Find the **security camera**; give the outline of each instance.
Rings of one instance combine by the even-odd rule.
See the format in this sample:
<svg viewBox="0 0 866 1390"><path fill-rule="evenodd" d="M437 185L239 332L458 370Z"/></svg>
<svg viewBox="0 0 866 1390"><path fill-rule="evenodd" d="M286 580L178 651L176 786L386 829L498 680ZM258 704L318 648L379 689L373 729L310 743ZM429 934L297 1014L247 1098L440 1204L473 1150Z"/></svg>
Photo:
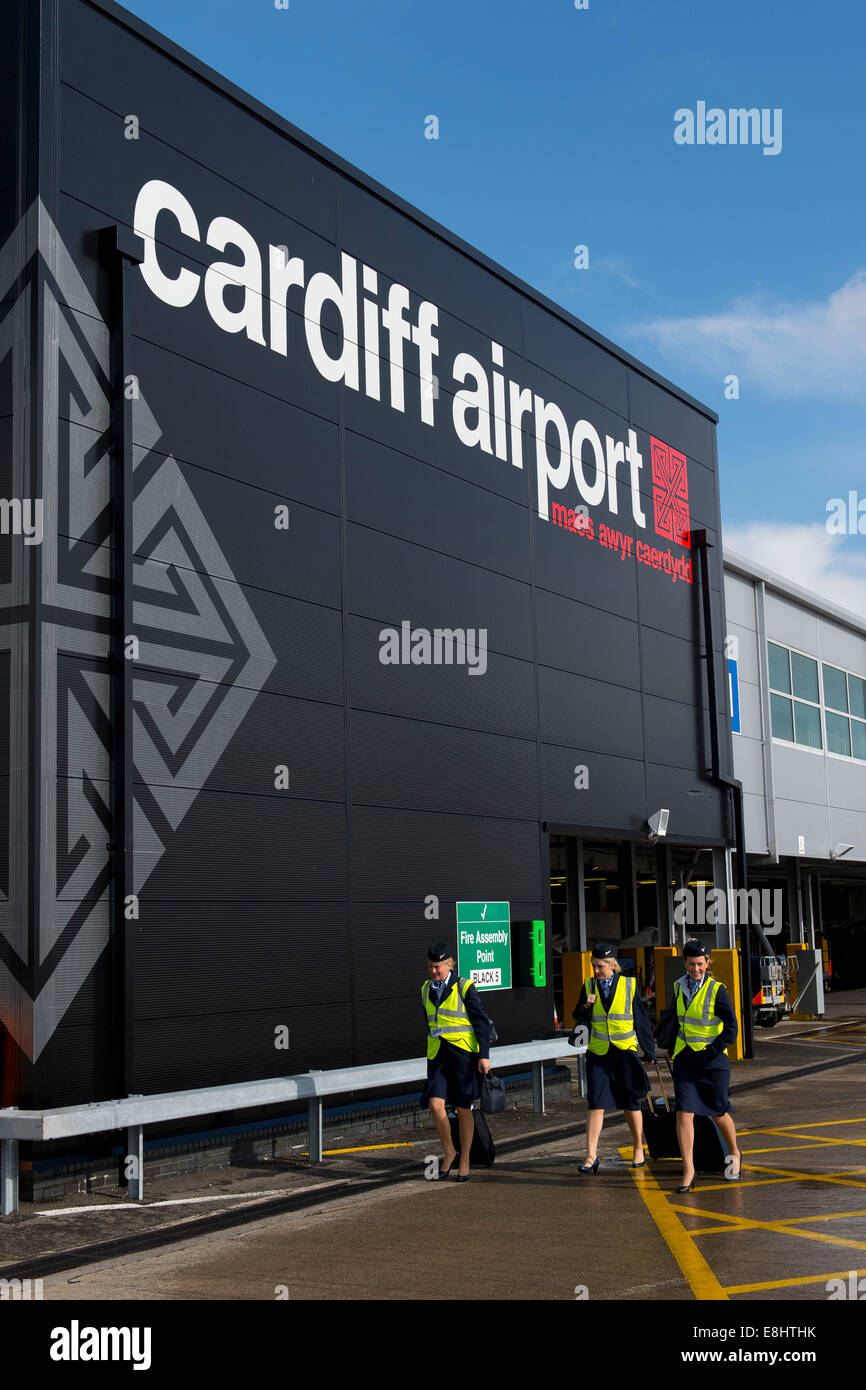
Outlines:
<svg viewBox="0 0 866 1390"><path fill-rule="evenodd" d="M655 844L659 840L666 836L670 813L668 809L661 809L652 814L648 820L649 834L648 839L651 844Z"/></svg>
<svg viewBox="0 0 866 1390"><path fill-rule="evenodd" d="M854 849L853 844L837 843L831 852L831 860L836 860L840 859Z"/></svg>

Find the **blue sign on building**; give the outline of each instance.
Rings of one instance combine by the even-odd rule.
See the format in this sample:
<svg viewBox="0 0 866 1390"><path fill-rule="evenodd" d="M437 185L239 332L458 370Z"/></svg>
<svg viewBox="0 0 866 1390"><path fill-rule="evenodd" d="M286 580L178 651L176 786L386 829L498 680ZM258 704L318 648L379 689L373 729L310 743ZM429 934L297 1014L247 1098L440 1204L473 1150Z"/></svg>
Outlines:
<svg viewBox="0 0 866 1390"><path fill-rule="evenodd" d="M732 731L740 734L740 710L738 676L738 661L733 658L728 658L729 689Z"/></svg>

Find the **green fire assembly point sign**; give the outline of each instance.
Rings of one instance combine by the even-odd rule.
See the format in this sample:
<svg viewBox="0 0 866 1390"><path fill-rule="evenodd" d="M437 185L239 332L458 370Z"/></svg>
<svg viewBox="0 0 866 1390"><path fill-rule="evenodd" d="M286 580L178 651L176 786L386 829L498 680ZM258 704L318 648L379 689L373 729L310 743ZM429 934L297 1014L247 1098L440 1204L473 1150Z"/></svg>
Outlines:
<svg viewBox="0 0 866 1390"><path fill-rule="evenodd" d="M461 976L470 978L478 989L511 989L510 903L506 902L458 902L456 906L458 954L458 971Z"/></svg>

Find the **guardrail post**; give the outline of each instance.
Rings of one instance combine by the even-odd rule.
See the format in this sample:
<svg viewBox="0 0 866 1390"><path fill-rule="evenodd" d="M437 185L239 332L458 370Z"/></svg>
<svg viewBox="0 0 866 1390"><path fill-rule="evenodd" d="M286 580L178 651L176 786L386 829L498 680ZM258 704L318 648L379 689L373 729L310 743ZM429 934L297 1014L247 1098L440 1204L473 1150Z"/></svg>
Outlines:
<svg viewBox="0 0 866 1390"><path fill-rule="evenodd" d="M311 1163L321 1163L323 1158L322 1149L322 1100L319 1096L308 1099L308 1144L309 1156Z"/></svg>
<svg viewBox="0 0 866 1390"><path fill-rule="evenodd" d="M533 1106L535 1113L544 1114L544 1094L543 1061L536 1061L532 1063L533 1086Z"/></svg>
<svg viewBox="0 0 866 1390"><path fill-rule="evenodd" d="M0 1215L9 1215L18 1210L19 1198L18 1141L14 1139L5 1139L0 1142ZM7 1112L17 1110L16 1106L2 1108Z"/></svg>
<svg viewBox="0 0 866 1390"><path fill-rule="evenodd" d="M143 1199L144 1174L143 1170L144 1154L143 1125L127 1127L126 1160L128 1175L127 1179L128 1197L132 1200L139 1201Z"/></svg>

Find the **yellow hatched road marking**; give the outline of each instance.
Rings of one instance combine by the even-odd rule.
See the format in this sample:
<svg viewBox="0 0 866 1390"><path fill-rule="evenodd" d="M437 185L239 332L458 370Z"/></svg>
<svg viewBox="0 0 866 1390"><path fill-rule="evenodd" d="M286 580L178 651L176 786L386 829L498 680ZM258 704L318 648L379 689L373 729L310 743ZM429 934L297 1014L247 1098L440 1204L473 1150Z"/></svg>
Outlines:
<svg viewBox="0 0 866 1390"><path fill-rule="evenodd" d="M769 1137L785 1137L808 1140L813 1146L826 1145L833 1145L840 1146L844 1145L861 1146L866 1145L866 1139L861 1139L848 1137L834 1138L827 1136L819 1136L787 1131L783 1134L774 1135L769 1131ZM791 1149L803 1147L791 1145ZM759 1152L759 1150L753 1150L750 1152Z"/></svg>
<svg viewBox="0 0 866 1390"><path fill-rule="evenodd" d="M670 1207L666 1197L647 1167L637 1170L631 1169L633 1179L648 1210L687 1281L696 1299L700 1301L727 1300L727 1295L686 1229ZM632 1151L626 1147L618 1150L624 1158Z"/></svg>
<svg viewBox="0 0 866 1390"><path fill-rule="evenodd" d="M785 1218L781 1219L781 1224L790 1225L798 1223L858 1217L866 1216L866 1209L860 1210L832 1213L823 1213L806 1216ZM690 1233L694 1236L701 1235L710 1235L731 1230L749 1230L761 1225L761 1221L744 1218L729 1218L738 1222L737 1226L716 1225L711 1227L692 1229ZM681 1209L697 1212L703 1209L691 1208Z"/></svg>
<svg viewBox="0 0 866 1390"><path fill-rule="evenodd" d="M801 1124L793 1124L789 1126L774 1126L770 1128L758 1128L750 1130L742 1130L741 1134L745 1135L756 1134L778 1134L790 1131L824 1127L832 1125L853 1124L866 1124L866 1117L859 1118L831 1120Z"/></svg>
<svg viewBox="0 0 866 1390"><path fill-rule="evenodd" d="M827 1138L813 1138L810 1143L801 1145L789 1145L773 1147L749 1149L741 1149L742 1154L759 1154L805 1150L814 1150L823 1147L845 1145L851 1143L866 1143L866 1141L834 1140Z"/></svg>
<svg viewBox="0 0 866 1390"><path fill-rule="evenodd" d="M826 1283L833 1279L841 1278L847 1280L851 1272L846 1270L841 1272L806 1276L756 1283L731 1286L726 1286L725 1291L729 1295L790 1287L816 1283ZM866 1273L866 1270L856 1270L856 1274Z"/></svg>
<svg viewBox="0 0 866 1390"><path fill-rule="evenodd" d="M738 1182L738 1188L797 1182L815 1181L855 1187L866 1187L866 1182L859 1181L850 1174L866 1173L866 1169L862 1168L849 1170L848 1176L810 1172L799 1172L765 1167L750 1164L742 1166L749 1171L777 1174L776 1176ZM714 1191L730 1191L730 1185L726 1182L704 1186L700 1189L702 1193Z"/></svg>
<svg viewBox="0 0 866 1390"><path fill-rule="evenodd" d="M747 1229L760 1230L855 1249L866 1250L866 1241L851 1240L823 1233L791 1229L784 1220L772 1221L750 1220L700 1208L677 1205L672 1207L673 1211L698 1214L723 1223L730 1223L730 1233L736 1233L740 1230ZM692 1236L698 1232L689 1232Z"/></svg>
<svg viewBox="0 0 866 1390"><path fill-rule="evenodd" d="M857 1168L830 1173L805 1172L793 1170L785 1170L759 1165L749 1164L749 1171L766 1173L795 1181L813 1181L860 1187L866 1187L866 1183L853 1175L860 1174L866 1174L866 1168Z"/></svg>

